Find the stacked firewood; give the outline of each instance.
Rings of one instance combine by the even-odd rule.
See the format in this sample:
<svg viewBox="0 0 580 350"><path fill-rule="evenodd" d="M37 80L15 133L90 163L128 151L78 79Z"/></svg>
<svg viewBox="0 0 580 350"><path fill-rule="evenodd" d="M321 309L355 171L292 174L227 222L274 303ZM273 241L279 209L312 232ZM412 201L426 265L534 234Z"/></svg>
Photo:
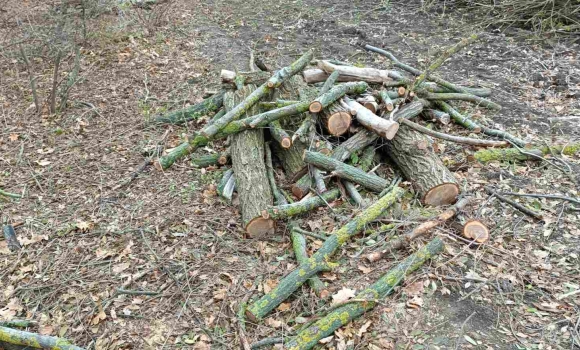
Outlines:
<svg viewBox="0 0 580 350"><path fill-rule="evenodd" d="M204 127L189 137L187 141L158 158L154 164L160 170L167 169L176 161L217 139L227 139L228 149L211 155L191 158L196 167L231 165L216 188L220 196L231 202L233 193L237 191L243 227L248 238L263 238L273 234L277 223L331 204L342 197L361 209L349 222L331 235L323 237L325 243L309 258L306 252L305 232L294 222L288 222L299 267L282 279L274 289L247 307L244 315L253 321L261 320L307 281L319 297L327 295L326 287L316 275L336 266L329 260L340 247L377 219L407 192L400 182L407 180L424 205L433 207L446 206L446 210L426 221L408 233L390 242L386 249L372 253L367 258L373 262L389 251L400 248L455 216L469 204L469 197L461 193L461 187L453 173L445 166L438 154L436 138L478 147L526 147L528 143L506 132L480 125L459 111L452 101L468 101L481 107L497 110L501 107L488 99L492 91L485 88L460 86L431 75L447 58L476 39L472 37L462 41L448 50L423 72L396 59L391 53L369 46L365 48L386 56L392 61L394 69L386 70L355 66L335 60L314 60L312 50L290 65L273 72L261 64L260 69L246 72L221 71L224 89L192 107L160 116L155 120L161 123L185 123L206 115L213 115ZM342 325L370 309L409 273L443 248L443 242L437 237L356 297L355 301L331 310L328 314L283 342L288 349L308 349ZM417 119L444 125L454 122L475 133L491 136L496 139L470 138L446 134L419 124ZM463 220L463 234L469 242L482 243L489 237L488 229L479 221ZM384 179L372 165L382 156L390 166L393 179ZM378 200L370 204L364 192L377 194Z"/></svg>

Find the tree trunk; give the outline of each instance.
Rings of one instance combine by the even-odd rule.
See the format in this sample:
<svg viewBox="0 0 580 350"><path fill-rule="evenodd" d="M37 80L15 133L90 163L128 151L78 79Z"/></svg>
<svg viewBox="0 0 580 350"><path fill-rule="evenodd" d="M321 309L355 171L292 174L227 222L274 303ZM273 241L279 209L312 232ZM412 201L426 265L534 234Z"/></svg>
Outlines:
<svg viewBox="0 0 580 350"><path fill-rule="evenodd" d="M381 302L381 300L393 292L395 287L408 275L419 268L428 260L442 251L444 246L443 242L440 238L436 238L389 271L373 284L362 291L355 296L352 301L347 301L344 305L336 307L325 316L312 324L305 329L299 331L295 337L288 338L284 345L284 349L293 350L305 350L310 349L317 345L320 340L334 333L334 331L366 313L372 309Z"/></svg>
<svg viewBox="0 0 580 350"><path fill-rule="evenodd" d="M453 204L456 200L460 190L456 180L453 175L445 166L433 150L433 142L422 134L408 127L402 125L399 130L396 137L387 143L385 146L389 155L393 160L406 178L413 183L414 187L420 195L423 202L428 205L436 206Z"/></svg>
<svg viewBox="0 0 580 350"><path fill-rule="evenodd" d="M339 248L362 230L369 223L375 220L382 215L384 211L402 197L405 191L398 187L394 187L393 190L379 200L367 209L351 220L332 235L328 237L320 249L315 253L304 263L284 277L276 287L257 301L247 308L246 316L251 320L256 321L264 317L286 299L304 283L311 277L320 272L331 269L333 265L329 260Z"/></svg>
<svg viewBox="0 0 580 350"><path fill-rule="evenodd" d="M249 238L263 237L274 232L274 221L261 216L261 209L273 204L273 197L266 172L263 129L248 130L232 136L230 145L233 170L235 175L237 192L239 196L243 226ZM238 92L226 94L224 101L226 109L230 111L251 94L255 87L251 85L246 85ZM253 107L247 110L248 116L257 113L257 107Z"/></svg>

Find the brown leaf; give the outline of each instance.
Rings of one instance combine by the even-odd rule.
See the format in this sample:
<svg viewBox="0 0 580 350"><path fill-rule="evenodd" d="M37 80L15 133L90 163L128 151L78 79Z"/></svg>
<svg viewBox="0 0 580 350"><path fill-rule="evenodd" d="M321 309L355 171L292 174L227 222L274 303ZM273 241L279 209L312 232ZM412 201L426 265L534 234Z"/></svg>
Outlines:
<svg viewBox="0 0 580 350"><path fill-rule="evenodd" d="M19 139L19 135L14 133L11 133L9 136L9 140L12 142L14 142L18 140Z"/></svg>
<svg viewBox="0 0 580 350"><path fill-rule="evenodd" d="M351 289L347 288L343 288L333 295L332 296L333 301L332 302L333 306L334 305L343 303L352 298L355 296L355 291Z"/></svg>
<svg viewBox="0 0 580 350"><path fill-rule="evenodd" d="M404 287L403 289L408 296L413 296L422 294L424 290L424 285L423 281L417 281Z"/></svg>
<svg viewBox="0 0 580 350"><path fill-rule="evenodd" d="M54 330L52 326L46 325L39 327L39 333L42 335L50 335L52 334Z"/></svg>
<svg viewBox="0 0 580 350"><path fill-rule="evenodd" d="M371 272L372 270L372 268L369 268L363 265L358 265L358 269L364 273L362 274L367 274Z"/></svg>
<svg viewBox="0 0 580 350"><path fill-rule="evenodd" d="M290 303L283 303L279 305L277 309L278 310L284 312L282 311L286 311L290 309L291 305Z"/></svg>
<svg viewBox="0 0 580 350"><path fill-rule="evenodd" d="M358 337L360 337L365 333L366 333L372 322L373 321L368 321L361 327L357 333Z"/></svg>
<svg viewBox="0 0 580 350"><path fill-rule="evenodd" d="M123 263L115 265L112 269L113 273L118 274L124 271L128 268L130 267L130 263L126 262L128 263Z"/></svg>
<svg viewBox="0 0 580 350"><path fill-rule="evenodd" d="M266 320L266 324L274 328L278 328L282 326L282 321L277 320L273 318L270 318Z"/></svg>

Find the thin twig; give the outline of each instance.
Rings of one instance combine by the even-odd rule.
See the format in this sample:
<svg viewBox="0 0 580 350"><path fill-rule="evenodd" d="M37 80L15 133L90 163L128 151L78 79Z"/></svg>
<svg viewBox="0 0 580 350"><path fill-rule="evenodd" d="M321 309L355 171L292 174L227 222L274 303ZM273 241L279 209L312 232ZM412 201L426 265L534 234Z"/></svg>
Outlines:
<svg viewBox="0 0 580 350"><path fill-rule="evenodd" d="M543 215L533 210L529 209L522 205L510 199L505 197L501 194L498 193L489 187L485 187L486 192L490 195L495 197L502 202L509 204L523 213L529 216L539 220L543 220Z"/></svg>

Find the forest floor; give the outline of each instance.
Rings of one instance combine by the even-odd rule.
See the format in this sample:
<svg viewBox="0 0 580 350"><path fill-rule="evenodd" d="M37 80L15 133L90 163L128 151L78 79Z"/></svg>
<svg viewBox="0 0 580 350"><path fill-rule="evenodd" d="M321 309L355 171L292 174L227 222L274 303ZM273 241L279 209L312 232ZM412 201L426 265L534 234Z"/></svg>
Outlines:
<svg viewBox="0 0 580 350"><path fill-rule="evenodd" d="M70 92L71 106L61 114L35 113L26 67L16 45L28 31L50 22L47 15L51 2L6 0L0 6L0 189L25 194L21 201L0 197L1 218L9 223L22 223L15 229L24 249L12 254L0 239L0 320L13 317L38 320L38 332L66 337L81 346L99 349L240 348L236 315L240 301L249 293L259 296L296 265L285 224L280 224L271 241L244 240L237 206L224 203L214 193L223 168L196 169L184 160L163 173L150 168L127 187L117 188L145 159L141 151L162 141L167 149L178 145L187 133L202 126L208 118L179 127L154 125L149 122L156 113L199 102L206 90L218 89L221 68L246 70L251 49L271 67L281 67L312 47L317 58L332 58L379 68L389 65L384 58L360 49L361 42L390 49L401 59L422 69L443 49L476 29L472 13L452 8L421 8L420 2L335 1L178 0L152 6L152 11L168 10L158 23L148 11L129 7L106 12L88 22L88 38L81 49L81 79ZM580 349L580 294L561 297L580 288L580 211L571 211L572 203L557 200L517 198L540 211L545 220L536 221L484 194L484 185L512 191L580 196L573 175L580 172L580 159L564 157L566 165L543 162L476 164L469 160L470 149L447 143L442 157L477 201L472 215L491 227L491 241L474 249L454 239L454 225L436 231L448 241L446 252L416 273L375 310L336 332L326 349L390 349ZM579 45L568 38L545 38L517 30L502 31L486 29L484 39L448 61L437 73L454 82L490 87L503 110L495 114L472 112L480 122L532 139L537 144L579 142L580 90ZM354 242L337 257L343 267L323 276L332 294L344 288L360 290L415 249L416 245L369 266L360 253L374 248ZM300 323L326 305L304 287L260 324L247 324L249 342L290 334ZM306 228L330 232L357 211L347 204L341 210L316 212L300 219ZM49 94L53 67L46 55L39 54L31 60L42 100ZM163 292L154 296L115 294L125 282L125 289ZM71 71L73 58L64 58L62 72ZM398 217L396 209L387 215L408 224L414 219ZM199 154L224 148L219 141ZM469 134L456 126L449 126L457 134Z"/></svg>

